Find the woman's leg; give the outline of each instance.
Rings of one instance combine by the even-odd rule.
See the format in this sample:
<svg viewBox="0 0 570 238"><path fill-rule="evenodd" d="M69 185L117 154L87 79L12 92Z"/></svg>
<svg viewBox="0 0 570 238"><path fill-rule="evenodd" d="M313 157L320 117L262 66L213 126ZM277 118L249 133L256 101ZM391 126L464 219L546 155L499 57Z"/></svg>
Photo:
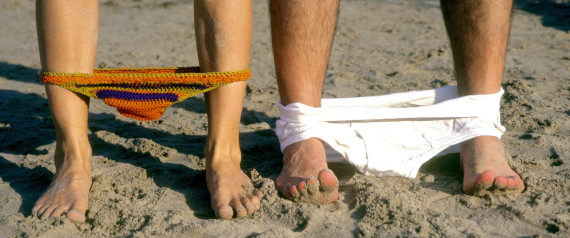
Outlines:
<svg viewBox="0 0 570 238"><path fill-rule="evenodd" d="M34 206L32 214L37 215L43 219L58 217L64 214L72 221L85 221L85 212L88 207L88 195L91 184L90 159L91 155L91 148L87 136L88 98L54 85L46 85L46 90L56 132L56 150L54 158L56 167L56 173L48 189L39 199ZM65 0L52 0L48 1L36 0L37 28L42 70L52 72L83 73L92 73L94 65L97 41L98 8L96 0L81 1Z"/></svg>
<svg viewBox="0 0 570 238"><path fill-rule="evenodd" d="M208 119L208 137L205 149L207 185L211 195L211 204L218 218L228 219L234 216L241 217L260 209L259 191L254 191L249 179L240 168L241 154L239 143L239 130L243 99L245 95L246 82L238 82L224 86L205 94ZM195 1L195 26L199 60L202 72L227 71L234 71L248 68L250 54L252 31L252 1L247 1L235 0L231 1Z"/></svg>

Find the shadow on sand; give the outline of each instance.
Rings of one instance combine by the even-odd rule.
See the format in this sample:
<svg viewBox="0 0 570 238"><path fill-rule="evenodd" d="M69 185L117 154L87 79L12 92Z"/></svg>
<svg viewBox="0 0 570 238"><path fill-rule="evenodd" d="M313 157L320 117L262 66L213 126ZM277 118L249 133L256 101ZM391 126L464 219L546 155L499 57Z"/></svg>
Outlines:
<svg viewBox="0 0 570 238"><path fill-rule="evenodd" d="M549 27L568 32L570 31L570 2L561 0L517 0L516 5L519 9L541 16L542 26Z"/></svg>

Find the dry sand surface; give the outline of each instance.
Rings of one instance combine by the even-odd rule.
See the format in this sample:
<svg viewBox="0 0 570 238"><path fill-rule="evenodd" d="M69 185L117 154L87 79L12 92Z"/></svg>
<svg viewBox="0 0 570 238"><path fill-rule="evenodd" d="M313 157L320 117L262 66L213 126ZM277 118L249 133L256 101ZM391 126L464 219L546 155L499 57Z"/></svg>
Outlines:
<svg viewBox="0 0 570 238"><path fill-rule="evenodd" d="M265 194L260 211L248 218L224 221L214 219L205 182L203 149L207 125L203 97L197 96L171 107L162 119L151 122L140 122L121 116L98 100L92 100L89 120L90 138L94 152L92 160L93 180L86 223L78 224L62 219L42 221L30 216L32 205L46 188L54 172L53 154L55 149L54 132L43 86L38 80L39 60L34 15L34 0L1 0L0 5L0 237L126 236L193 237L281 237L468 236L479 237L502 236L570 236L570 6L568 1L520 1L514 13L503 84L502 120L508 130L503 139L512 159L512 165L522 176L527 186L523 194L508 196L487 195L481 198L462 194L458 154L430 160L416 179L393 177L376 178L355 174L350 166L335 166L342 181L339 201L329 205L295 204L278 196L273 183L282 165L278 141L273 130L279 114L277 105L278 97L271 47L267 2L254 0L254 28L251 67L253 75L248 84L241 127L242 167ZM454 84L451 56L437 0L350 1L341 1L341 9L323 97L355 97L434 88ZM190 0L139 0L135 1L101 0L100 5L100 33L97 67L176 66L197 65L193 26L193 6Z"/></svg>

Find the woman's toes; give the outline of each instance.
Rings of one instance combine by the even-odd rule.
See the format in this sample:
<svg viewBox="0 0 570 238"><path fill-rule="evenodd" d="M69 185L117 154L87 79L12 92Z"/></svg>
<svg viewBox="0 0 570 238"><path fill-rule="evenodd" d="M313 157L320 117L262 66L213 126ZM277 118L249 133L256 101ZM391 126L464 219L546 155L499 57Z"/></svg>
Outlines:
<svg viewBox="0 0 570 238"><path fill-rule="evenodd" d="M249 197L248 198L254 206L254 210L256 211L260 209L260 200L258 196L251 194L247 196Z"/></svg>
<svg viewBox="0 0 570 238"><path fill-rule="evenodd" d="M263 192L260 190L255 190L253 191L253 195L255 195L258 199L258 201L263 198Z"/></svg>
<svg viewBox="0 0 570 238"><path fill-rule="evenodd" d="M53 218L57 218L64 214L66 211L67 210L62 207L60 207L56 208L51 214L52 219Z"/></svg>
<svg viewBox="0 0 570 238"><path fill-rule="evenodd" d="M55 206L50 206L46 208L43 212L40 218L43 220L45 220L49 218L52 213L57 207Z"/></svg>
<svg viewBox="0 0 570 238"><path fill-rule="evenodd" d="M85 214L86 213L81 211L75 210L71 210L66 213L66 217L70 220L74 222L84 222L86 219Z"/></svg>
<svg viewBox="0 0 570 238"><path fill-rule="evenodd" d="M241 202L246 209L248 213L252 213L256 211L255 206L248 198L244 197L242 197L241 200Z"/></svg>
<svg viewBox="0 0 570 238"><path fill-rule="evenodd" d="M32 210L31 215L35 217L39 217L40 215L39 210L40 212L41 206L35 206Z"/></svg>
<svg viewBox="0 0 570 238"><path fill-rule="evenodd" d="M304 191L306 187L306 182L304 181L302 181L297 185L298 191Z"/></svg>
<svg viewBox="0 0 570 238"><path fill-rule="evenodd" d="M44 204L38 209L37 210L36 216L41 219L46 210L52 205L46 204Z"/></svg>
<svg viewBox="0 0 570 238"><path fill-rule="evenodd" d="M221 219L231 219L233 216L233 208L228 205L222 205L215 210L216 216L217 217Z"/></svg>
<svg viewBox="0 0 570 238"><path fill-rule="evenodd" d="M240 201L236 200L235 199L232 203L232 206L235 211L237 217L243 217L247 215L247 209L242 205Z"/></svg>

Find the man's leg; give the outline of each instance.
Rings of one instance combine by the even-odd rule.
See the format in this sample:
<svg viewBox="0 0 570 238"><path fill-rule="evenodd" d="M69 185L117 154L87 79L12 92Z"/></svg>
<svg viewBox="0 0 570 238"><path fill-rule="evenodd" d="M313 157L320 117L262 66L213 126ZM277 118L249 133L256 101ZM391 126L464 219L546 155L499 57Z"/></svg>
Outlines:
<svg viewBox="0 0 570 238"><path fill-rule="evenodd" d="M218 218L229 219L234 216L241 217L260 209L260 191L254 191L250 179L240 169L241 155L239 144L239 130L243 99L245 95L246 82L238 82L224 86L205 94L208 119L208 137L205 149L207 186L211 194L211 204ZM249 65L252 31L252 1L195 1L195 29L201 72L234 71L246 69Z"/></svg>
<svg viewBox="0 0 570 238"><path fill-rule="evenodd" d="M512 1L476 0L458 1L442 0L441 4L448 34L450 39L460 95L492 94L498 92L501 84L512 9ZM504 149L500 140L491 136L481 136L468 141L461 144L461 165L464 173L463 188L467 194L480 194L487 190L495 190L511 192L519 192L524 188L524 184L519 175L511 169L507 162Z"/></svg>
<svg viewBox="0 0 570 238"><path fill-rule="evenodd" d="M32 214L37 215L43 219L59 217L64 214L71 220L80 222L85 220L85 212L88 207L88 195L91 184L91 175L90 166L91 148L87 136L87 123L89 98L77 94L57 86L46 85L46 90L56 132L56 149L54 158L56 167L56 173L50 185L34 206ZM86 1L77 1L55 0L46 1L38 0L36 17L42 70L52 72L81 73L92 73L94 65L97 41L98 8L96 0Z"/></svg>
<svg viewBox="0 0 570 238"><path fill-rule="evenodd" d="M270 5L273 49L280 96L282 105L298 102L315 107L320 107L321 94L335 27L338 8L338 0L316 1L290 0L271 0ZM284 151L283 168L276 182L277 187L284 197L299 200L315 203L329 203L338 200L338 181L332 171L328 170L323 143L315 138L289 145Z"/></svg>

